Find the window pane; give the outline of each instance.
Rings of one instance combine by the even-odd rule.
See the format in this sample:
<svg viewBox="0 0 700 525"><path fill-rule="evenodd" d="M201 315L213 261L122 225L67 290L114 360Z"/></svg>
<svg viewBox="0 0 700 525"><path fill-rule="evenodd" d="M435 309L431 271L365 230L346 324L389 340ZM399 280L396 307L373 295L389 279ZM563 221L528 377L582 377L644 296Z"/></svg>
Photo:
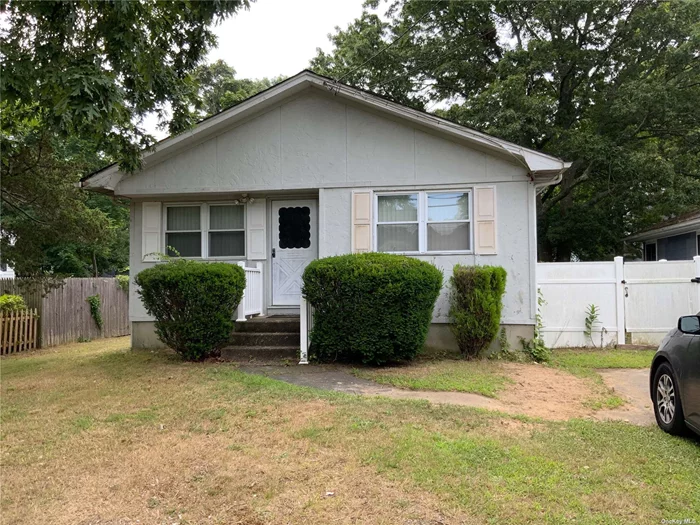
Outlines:
<svg viewBox="0 0 700 525"><path fill-rule="evenodd" d="M186 233L168 233L166 236L166 242L168 255L186 257L197 257L201 256L201 233L197 232L190 232ZM170 249L172 248L177 251L177 253Z"/></svg>
<svg viewBox="0 0 700 525"><path fill-rule="evenodd" d="M214 206L210 206L210 230L242 229L244 228L244 207L240 205L218 205Z"/></svg>
<svg viewBox="0 0 700 525"><path fill-rule="evenodd" d="M311 224L310 211L310 207L281 207L278 213L278 244L280 249L305 249L310 247L311 243L311 237L310 228Z"/></svg>
<svg viewBox="0 0 700 525"><path fill-rule="evenodd" d="M469 220L469 193L459 192L456 193L443 193L439 194L431 193L427 193L428 205L428 221Z"/></svg>
<svg viewBox="0 0 700 525"><path fill-rule="evenodd" d="M243 231L235 232L211 232L209 235L209 257L238 256L243 256L245 253L245 235Z"/></svg>
<svg viewBox="0 0 700 525"><path fill-rule="evenodd" d="M378 222L418 221L418 197L416 193L411 195L378 196Z"/></svg>
<svg viewBox="0 0 700 525"><path fill-rule="evenodd" d="M399 252L418 251L418 224L409 224L405 225L377 225L377 245L378 251L387 252Z"/></svg>
<svg viewBox="0 0 700 525"><path fill-rule="evenodd" d="M170 231L193 230L200 230L200 206L178 206L176 207L167 207L167 230Z"/></svg>
<svg viewBox="0 0 700 525"><path fill-rule="evenodd" d="M652 243L648 244L645 244L645 260L648 261L656 261L657 259L656 248L656 243Z"/></svg>
<svg viewBox="0 0 700 525"><path fill-rule="evenodd" d="M429 224L427 229L428 251L470 250L470 223L451 223L441 224L437 223L435 224Z"/></svg>

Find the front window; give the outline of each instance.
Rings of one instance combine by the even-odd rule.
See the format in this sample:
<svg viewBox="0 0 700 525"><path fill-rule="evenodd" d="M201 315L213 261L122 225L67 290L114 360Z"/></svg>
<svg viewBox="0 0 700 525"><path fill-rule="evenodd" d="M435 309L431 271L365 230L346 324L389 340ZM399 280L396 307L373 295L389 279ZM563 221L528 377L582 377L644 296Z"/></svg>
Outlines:
<svg viewBox="0 0 700 525"><path fill-rule="evenodd" d="M240 257L245 255L244 207L240 205L209 205L209 212L210 221L209 226L209 248L208 252L210 257Z"/></svg>
<svg viewBox="0 0 700 525"><path fill-rule="evenodd" d="M379 194L376 198L376 250L384 252L413 253L471 252L472 247L471 216L471 191L421 191L404 194Z"/></svg>
<svg viewBox="0 0 700 525"><path fill-rule="evenodd" d="M427 193L427 251L467 251L471 249L470 214L469 192L452 192L450 193Z"/></svg>
<svg viewBox="0 0 700 525"><path fill-rule="evenodd" d="M377 218L377 250L385 252L419 252L419 223L418 194L409 194L405 195L378 195Z"/></svg>
<svg viewBox="0 0 700 525"><path fill-rule="evenodd" d="M166 242L167 252L170 256L193 257L201 257L202 252L201 249L201 218L200 205L195 206L173 206L167 207L166 230Z"/></svg>
<svg viewBox="0 0 700 525"><path fill-rule="evenodd" d="M166 205L165 230L165 242L168 255L173 256L200 258L240 258L245 256L245 206L237 204L199 204L195 205Z"/></svg>
<svg viewBox="0 0 700 525"><path fill-rule="evenodd" d="M644 261L657 261L657 245L655 241L650 243L645 243L644 248Z"/></svg>

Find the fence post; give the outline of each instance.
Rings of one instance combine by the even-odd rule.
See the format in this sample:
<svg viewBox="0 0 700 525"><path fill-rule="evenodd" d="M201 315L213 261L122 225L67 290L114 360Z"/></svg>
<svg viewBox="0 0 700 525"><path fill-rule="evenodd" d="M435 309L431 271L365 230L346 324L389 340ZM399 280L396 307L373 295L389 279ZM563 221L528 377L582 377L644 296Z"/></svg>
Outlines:
<svg viewBox="0 0 700 525"><path fill-rule="evenodd" d="M299 364L302 365L308 364L308 311L307 302L303 294L300 299L300 360Z"/></svg>
<svg viewBox="0 0 700 525"><path fill-rule="evenodd" d="M614 259L615 269L616 291L616 309L617 331L617 344L620 345L625 344L625 302L624 290L625 286L624 281L624 264L622 256L616 256Z"/></svg>
<svg viewBox="0 0 700 525"><path fill-rule="evenodd" d="M245 299L247 287L247 281L238 307L237 317L236 322L246 322L245 309ZM242 268L243 268L245 274L245 261L241 261L236 264Z"/></svg>

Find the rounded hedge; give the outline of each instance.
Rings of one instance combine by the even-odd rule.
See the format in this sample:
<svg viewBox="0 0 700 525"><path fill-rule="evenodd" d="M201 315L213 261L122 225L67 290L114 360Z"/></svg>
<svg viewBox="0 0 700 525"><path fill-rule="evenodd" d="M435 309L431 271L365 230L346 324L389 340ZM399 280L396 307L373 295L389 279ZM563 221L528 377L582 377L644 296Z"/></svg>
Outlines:
<svg viewBox="0 0 700 525"><path fill-rule="evenodd" d="M140 288L138 292L148 313L154 317L156 332L160 340L188 360L201 360L214 354L227 342L234 327L234 314L245 288L245 271L237 265L225 263L208 263L189 260L176 259L142 271L135 277L135 282Z"/></svg>
<svg viewBox="0 0 700 525"><path fill-rule="evenodd" d="M442 286L442 272L429 263L403 256L379 253L367 253L332 257L316 260L308 265L303 276L303 293L315 310L311 335L310 357L322 361L339 361L378 365L392 361L412 359L423 347L431 320L434 306Z"/></svg>
<svg viewBox="0 0 700 525"><path fill-rule="evenodd" d="M450 280L450 328L456 339L462 355L469 359L476 357L489 346L498 333L501 319L502 301L506 284L506 272L502 267L488 266L465 266L457 264L453 269L453 274Z"/></svg>

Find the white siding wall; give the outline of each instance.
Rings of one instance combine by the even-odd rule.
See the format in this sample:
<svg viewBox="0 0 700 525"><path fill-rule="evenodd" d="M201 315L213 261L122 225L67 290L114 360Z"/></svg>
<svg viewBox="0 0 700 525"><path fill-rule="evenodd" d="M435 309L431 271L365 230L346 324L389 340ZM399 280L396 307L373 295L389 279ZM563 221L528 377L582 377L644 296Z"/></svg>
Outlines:
<svg viewBox="0 0 700 525"><path fill-rule="evenodd" d="M116 193L129 196L291 189L310 189L375 185L438 184L527 180L525 169L510 157L497 158L445 139L351 106L315 90L292 100L234 128L130 177L125 177L117 186Z"/></svg>
<svg viewBox="0 0 700 525"><path fill-rule="evenodd" d="M319 193L319 257L351 252L351 197L353 188L371 188L376 190L468 187L476 183L493 184L497 191L498 254L489 256L463 255L421 256L444 270L446 283L455 263L502 265L509 272L503 321L508 324L533 324L535 311L535 258L534 189L522 166L506 156L498 158L427 132L344 103L327 94L312 90L218 136L182 152L142 172L123 179L115 193L132 197L131 275L154 263L143 262L141 251L141 201L172 201L186 198L204 201L229 198L242 192L258 192L256 198L267 195ZM130 316L132 321L150 321L131 286ZM447 314L446 292L442 294L435 312L435 321L445 322ZM269 257L264 271L268 272Z"/></svg>

